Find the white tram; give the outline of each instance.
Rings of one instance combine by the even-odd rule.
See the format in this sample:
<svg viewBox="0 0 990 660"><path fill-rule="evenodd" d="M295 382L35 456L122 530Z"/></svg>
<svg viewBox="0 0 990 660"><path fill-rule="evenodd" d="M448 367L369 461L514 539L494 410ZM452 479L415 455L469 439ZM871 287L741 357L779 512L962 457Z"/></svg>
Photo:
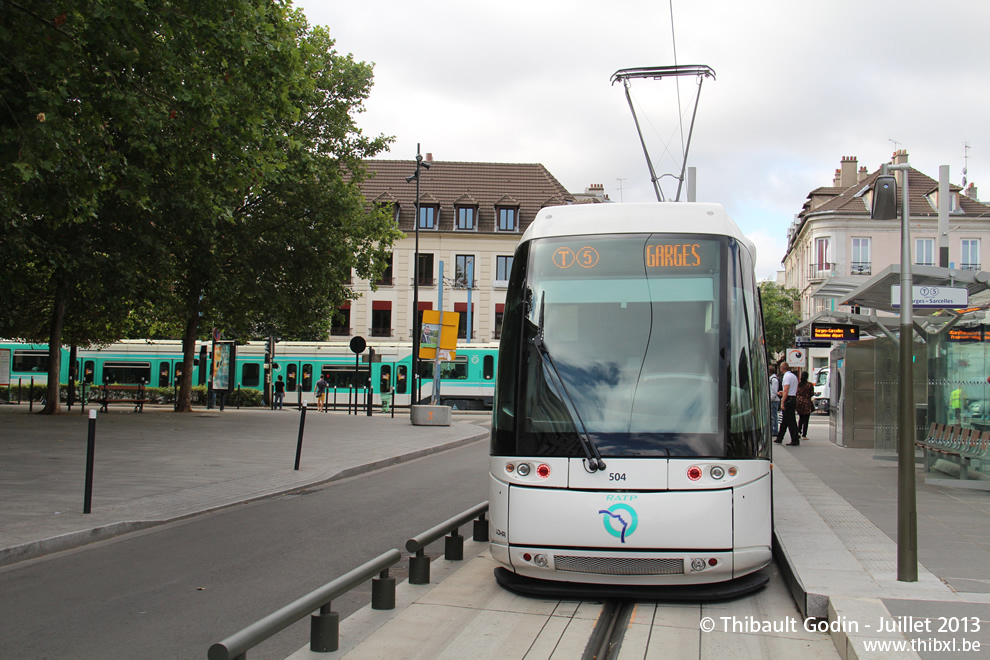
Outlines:
<svg viewBox="0 0 990 660"><path fill-rule="evenodd" d="M761 312L754 272L755 248L719 205L694 203L575 205L542 209L518 245L509 283L497 372L490 459L490 527L492 556L503 566L495 574L502 585L518 591L563 588L566 583L625 586L730 584L745 575L746 590L764 585L766 577L751 575L771 561L771 477L768 385Z"/></svg>

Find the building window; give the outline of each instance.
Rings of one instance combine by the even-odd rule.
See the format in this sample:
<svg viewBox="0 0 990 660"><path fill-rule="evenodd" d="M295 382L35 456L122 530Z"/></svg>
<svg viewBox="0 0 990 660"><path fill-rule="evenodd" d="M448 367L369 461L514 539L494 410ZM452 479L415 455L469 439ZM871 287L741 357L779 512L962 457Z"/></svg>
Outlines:
<svg viewBox="0 0 990 660"><path fill-rule="evenodd" d="M436 221L437 209L433 206L420 206L419 223L419 229L436 229Z"/></svg>
<svg viewBox="0 0 990 660"><path fill-rule="evenodd" d="M468 330L468 308L467 303L454 303L454 311L459 314L458 338L463 339L468 338L467 332ZM472 302L471 309L471 324L473 327L475 323L474 314L474 305ZM474 332L472 326L471 334L471 338L474 338Z"/></svg>
<svg viewBox="0 0 990 660"><path fill-rule="evenodd" d="M498 303L495 306L494 326L493 339L500 339L503 321L504 309L504 304Z"/></svg>
<svg viewBox="0 0 990 660"><path fill-rule="evenodd" d="M815 242L815 259L812 265L813 276L821 277L826 272L831 270L831 263L830 238L817 238Z"/></svg>
<svg viewBox="0 0 990 660"><path fill-rule="evenodd" d="M917 238L915 246L915 264L926 266L935 266L934 255L934 239L930 238Z"/></svg>
<svg viewBox="0 0 990 660"><path fill-rule="evenodd" d="M429 254L419 253L418 264L418 284L421 286L431 286L435 285L433 265L434 267L434 254Z"/></svg>
<svg viewBox="0 0 990 660"><path fill-rule="evenodd" d="M337 313L332 316L330 332L331 336L346 336L350 335L350 306L338 308Z"/></svg>
<svg viewBox="0 0 990 660"><path fill-rule="evenodd" d="M852 260L850 266L850 274L859 275L871 275L870 238L858 238L854 237L852 240Z"/></svg>
<svg viewBox="0 0 990 660"><path fill-rule="evenodd" d="M472 207L457 207L457 223L456 228L459 230L475 230L475 209Z"/></svg>
<svg viewBox="0 0 990 660"><path fill-rule="evenodd" d="M372 318L371 337L390 337L392 333L391 301L372 301Z"/></svg>
<svg viewBox="0 0 990 660"><path fill-rule="evenodd" d="M455 285L464 288L473 288L473 281L476 275L474 255L456 255L455 260ZM469 278L469 270L470 272L470 281Z"/></svg>
<svg viewBox="0 0 990 660"><path fill-rule="evenodd" d="M513 256L496 256L496 286L507 286L512 266L513 260Z"/></svg>
<svg viewBox="0 0 990 660"><path fill-rule="evenodd" d="M390 286L394 284L393 273L392 269L393 265L393 255L389 254L387 258L387 266L380 278L376 281L376 285L381 286Z"/></svg>
<svg viewBox="0 0 990 660"><path fill-rule="evenodd" d="M517 231L517 214L516 209L501 207L496 209L498 217L498 231L512 232Z"/></svg>
<svg viewBox="0 0 990 660"><path fill-rule="evenodd" d="M960 269L965 270L980 270L980 239L962 239L961 244L962 248L962 252Z"/></svg>

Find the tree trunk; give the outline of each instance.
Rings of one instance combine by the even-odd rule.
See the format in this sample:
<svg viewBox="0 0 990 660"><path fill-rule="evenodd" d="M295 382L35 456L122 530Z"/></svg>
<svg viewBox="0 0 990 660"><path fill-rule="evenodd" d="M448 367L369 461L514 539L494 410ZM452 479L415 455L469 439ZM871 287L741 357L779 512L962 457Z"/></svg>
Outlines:
<svg viewBox="0 0 990 660"><path fill-rule="evenodd" d="M67 288L63 279L57 278L49 335L48 379L46 404L41 414L53 415L61 412L60 397L61 338L63 329L67 295Z"/></svg>
<svg viewBox="0 0 990 660"><path fill-rule="evenodd" d="M195 354L196 334L197 336L199 315L198 310L190 313L186 323L186 327L183 339L183 360L182 375L180 381L178 398L175 405L176 412L192 412L191 397L193 362Z"/></svg>

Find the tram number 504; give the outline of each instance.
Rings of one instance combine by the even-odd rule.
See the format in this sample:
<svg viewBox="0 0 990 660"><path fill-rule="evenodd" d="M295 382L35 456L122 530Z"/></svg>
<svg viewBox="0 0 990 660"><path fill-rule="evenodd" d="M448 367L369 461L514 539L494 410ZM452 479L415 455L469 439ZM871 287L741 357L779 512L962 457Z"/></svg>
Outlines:
<svg viewBox="0 0 990 660"><path fill-rule="evenodd" d="M626 481L626 473L609 473L609 481Z"/></svg>

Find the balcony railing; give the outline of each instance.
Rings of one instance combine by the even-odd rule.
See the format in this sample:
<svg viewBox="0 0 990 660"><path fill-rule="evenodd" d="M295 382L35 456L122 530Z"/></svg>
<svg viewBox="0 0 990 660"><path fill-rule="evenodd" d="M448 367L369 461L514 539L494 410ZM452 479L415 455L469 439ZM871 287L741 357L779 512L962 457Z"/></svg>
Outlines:
<svg viewBox="0 0 990 660"><path fill-rule="evenodd" d="M976 271L981 270L981 264L976 264L964 263L959 266L959 270Z"/></svg>
<svg viewBox="0 0 990 660"><path fill-rule="evenodd" d="M352 333L349 327L331 327L330 332L330 336L348 336Z"/></svg>
<svg viewBox="0 0 990 660"><path fill-rule="evenodd" d="M816 263L809 265L809 269L808 276L809 280L820 280L827 277L831 277L835 275L835 263Z"/></svg>
<svg viewBox="0 0 990 660"><path fill-rule="evenodd" d="M420 276L418 279L418 286L427 286L429 287L436 286L436 279L431 276L427 277L428 276ZM411 282L413 281L411 278Z"/></svg>
<svg viewBox="0 0 990 660"><path fill-rule="evenodd" d="M394 277L390 276L383 276L375 282L376 286L394 286Z"/></svg>
<svg viewBox="0 0 990 660"><path fill-rule="evenodd" d="M850 262L850 275L871 275L871 262Z"/></svg>

